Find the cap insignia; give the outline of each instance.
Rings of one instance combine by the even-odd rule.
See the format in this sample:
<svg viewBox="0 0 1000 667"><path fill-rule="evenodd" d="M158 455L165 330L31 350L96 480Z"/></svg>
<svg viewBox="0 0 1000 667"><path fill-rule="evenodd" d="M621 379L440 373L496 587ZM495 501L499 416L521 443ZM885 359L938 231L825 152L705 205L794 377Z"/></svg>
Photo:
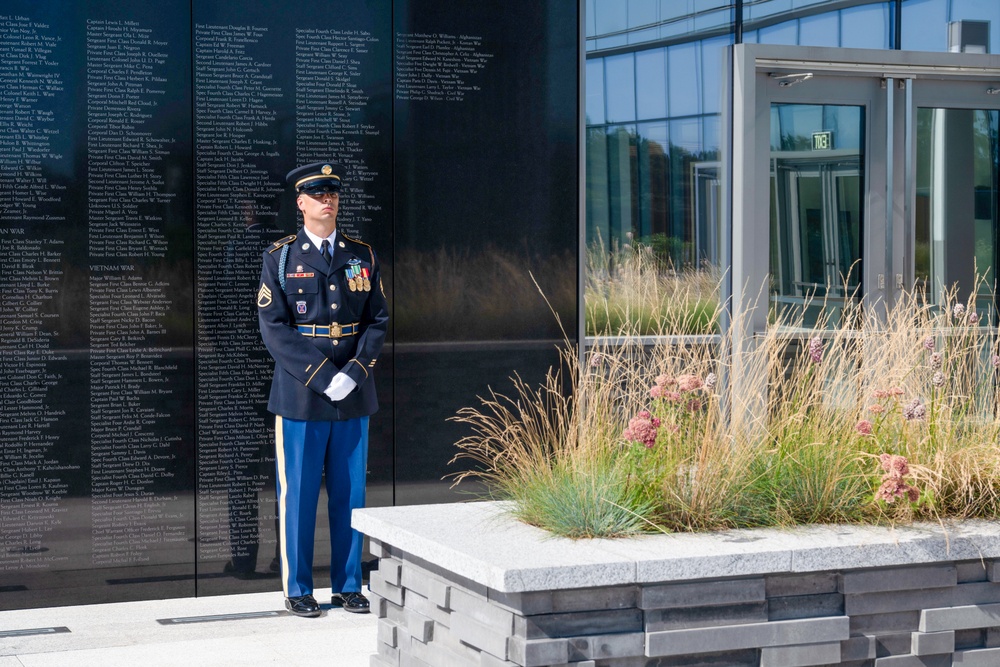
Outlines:
<svg viewBox="0 0 1000 667"><path fill-rule="evenodd" d="M332 167L329 165L324 165L321 170L324 175L330 175L332 172Z"/></svg>

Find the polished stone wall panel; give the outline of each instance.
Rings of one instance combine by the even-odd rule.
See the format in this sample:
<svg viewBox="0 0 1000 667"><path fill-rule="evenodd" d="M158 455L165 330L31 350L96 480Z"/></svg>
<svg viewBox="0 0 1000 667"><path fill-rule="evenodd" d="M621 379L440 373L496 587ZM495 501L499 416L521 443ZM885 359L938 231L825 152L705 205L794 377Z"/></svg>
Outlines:
<svg viewBox="0 0 1000 667"><path fill-rule="evenodd" d="M339 221L340 230L373 246L383 262L384 286L394 311L376 378L381 410L370 422L369 506L456 499L443 476L462 468L448 465L463 429L446 419L513 374L541 381L562 335L535 281L568 324L576 319L576 242L577 4L565 1L476 4L459 12L445 2L358 3L306 1L293 13L267 2L196 1L49 3L9 0L0 13L0 404L0 609L277 589L273 419L266 409L272 363L257 334L255 301L262 248L302 224L283 175L296 164L335 158L349 167ZM316 543L316 586L326 582L325 500L321 500Z"/></svg>

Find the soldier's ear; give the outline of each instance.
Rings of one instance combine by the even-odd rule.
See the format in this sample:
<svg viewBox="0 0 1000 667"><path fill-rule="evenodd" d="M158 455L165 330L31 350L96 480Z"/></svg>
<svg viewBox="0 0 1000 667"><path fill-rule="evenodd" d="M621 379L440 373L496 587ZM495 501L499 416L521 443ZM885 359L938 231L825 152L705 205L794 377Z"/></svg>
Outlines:
<svg viewBox="0 0 1000 667"><path fill-rule="evenodd" d="M304 210L303 205L303 195L299 194L296 199L297 206L299 210Z"/></svg>

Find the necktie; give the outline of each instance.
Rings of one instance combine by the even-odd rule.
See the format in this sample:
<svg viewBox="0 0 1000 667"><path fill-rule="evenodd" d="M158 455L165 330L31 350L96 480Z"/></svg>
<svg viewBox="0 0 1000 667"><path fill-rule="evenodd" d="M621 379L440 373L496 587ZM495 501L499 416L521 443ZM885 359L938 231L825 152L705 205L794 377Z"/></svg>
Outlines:
<svg viewBox="0 0 1000 667"><path fill-rule="evenodd" d="M323 239L321 246L321 254L328 263L331 261L332 257L330 250L330 244L328 239Z"/></svg>

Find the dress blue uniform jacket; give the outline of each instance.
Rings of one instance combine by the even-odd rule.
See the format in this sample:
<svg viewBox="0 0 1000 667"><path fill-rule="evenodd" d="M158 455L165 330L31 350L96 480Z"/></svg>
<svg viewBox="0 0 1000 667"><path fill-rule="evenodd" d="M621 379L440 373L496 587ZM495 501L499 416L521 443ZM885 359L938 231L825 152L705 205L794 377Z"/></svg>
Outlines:
<svg viewBox="0 0 1000 667"><path fill-rule="evenodd" d="M276 242L264 251L261 284L258 293L258 314L262 340L276 362L268 406L269 412L291 419L318 421L346 420L371 415L379 409L373 380L374 369L386 335L388 319L388 308L382 285L378 261L370 246L345 236L339 230L334 238L333 259L329 264L305 234L288 236ZM354 335L337 338L303 336L297 325L329 326L333 323L356 326ZM333 402L323 393L335 375L343 370L358 386L341 401ZM350 289L348 271L357 272L362 269L368 274L370 290ZM279 276L279 262L285 245L288 249L284 270L284 289Z"/></svg>

